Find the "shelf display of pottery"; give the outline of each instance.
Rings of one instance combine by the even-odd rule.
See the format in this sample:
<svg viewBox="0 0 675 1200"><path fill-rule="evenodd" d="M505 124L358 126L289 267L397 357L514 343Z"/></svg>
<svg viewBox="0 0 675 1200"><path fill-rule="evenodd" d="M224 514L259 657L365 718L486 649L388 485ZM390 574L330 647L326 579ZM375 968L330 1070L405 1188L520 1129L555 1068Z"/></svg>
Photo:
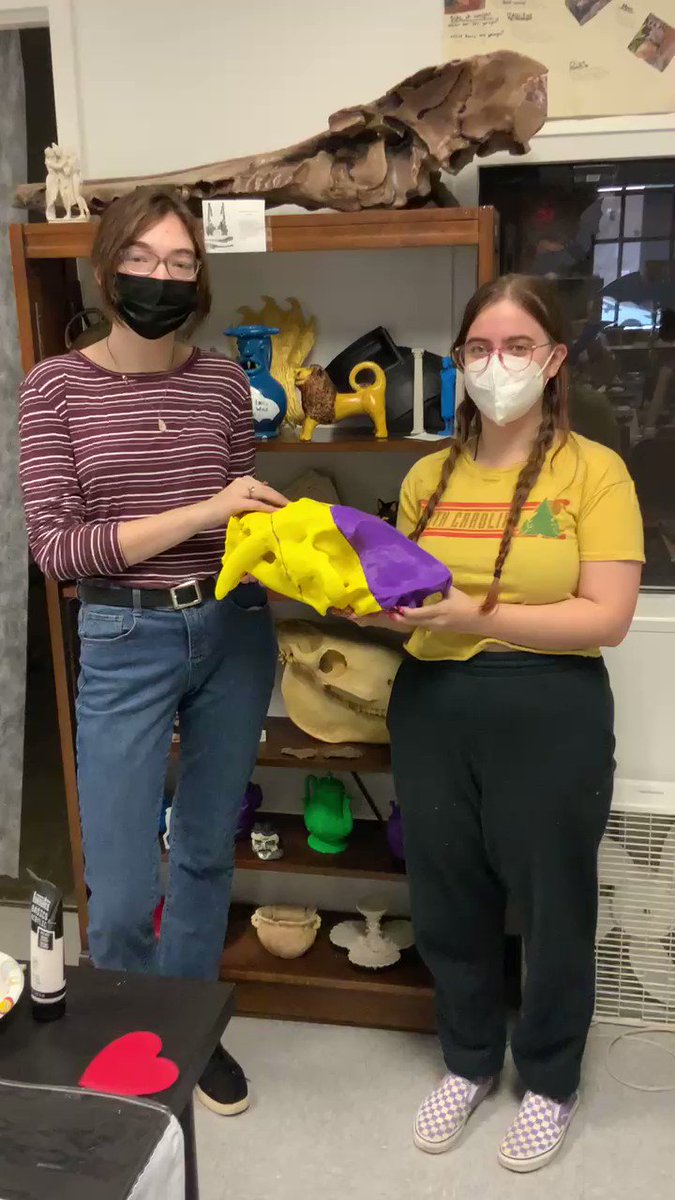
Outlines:
<svg viewBox="0 0 675 1200"><path fill-rule="evenodd" d="M414 946L414 936L411 922L407 920L390 920L383 924L387 909L386 902L376 895L370 895L355 905L364 918L363 921L346 920L332 927L329 937L332 944L348 951L349 961L358 966L373 970L381 969L395 965L400 960L401 952Z"/></svg>
<svg viewBox="0 0 675 1200"><path fill-rule="evenodd" d="M347 848L348 840L353 828L353 818L351 808L351 800L342 783L330 774L323 777L307 776L305 783L304 812L305 824L309 834L308 843L311 849L321 854L340 854Z"/></svg>
<svg viewBox="0 0 675 1200"><path fill-rule="evenodd" d="M290 959L301 957L312 947L321 924L321 918L315 909L281 904L259 907L251 917L251 923L256 930L259 941L268 952L276 957Z"/></svg>
<svg viewBox="0 0 675 1200"><path fill-rule="evenodd" d="M441 357L426 349L416 364L414 349L408 346L396 344L388 330L381 325L357 338L337 355L326 367L326 372L339 394L347 389L350 373L362 359L372 360L383 371L386 383L386 401L387 423L391 435L410 435L416 423L435 433L442 431L441 410ZM418 412L414 412L415 382L418 390Z"/></svg>

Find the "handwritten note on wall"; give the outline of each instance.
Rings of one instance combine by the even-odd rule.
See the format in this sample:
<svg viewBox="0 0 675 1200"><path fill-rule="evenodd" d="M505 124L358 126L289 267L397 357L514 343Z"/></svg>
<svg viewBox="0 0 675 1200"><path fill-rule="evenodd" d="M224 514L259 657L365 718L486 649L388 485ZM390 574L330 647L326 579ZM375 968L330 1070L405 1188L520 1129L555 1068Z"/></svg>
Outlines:
<svg viewBox="0 0 675 1200"><path fill-rule="evenodd" d="M666 112L675 112L675 0L444 0L444 54L446 59L461 58L508 48L540 61L548 67L549 117L554 118Z"/></svg>

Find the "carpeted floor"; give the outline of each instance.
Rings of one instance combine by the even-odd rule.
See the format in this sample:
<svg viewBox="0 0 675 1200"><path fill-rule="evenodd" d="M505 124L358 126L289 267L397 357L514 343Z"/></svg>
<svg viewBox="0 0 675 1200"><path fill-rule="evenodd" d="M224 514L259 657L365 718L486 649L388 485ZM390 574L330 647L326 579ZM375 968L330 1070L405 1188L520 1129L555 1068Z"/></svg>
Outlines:
<svg viewBox="0 0 675 1200"><path fill-rule="evenodd" d="M496 1163L496 1148L517 1106L511 1070L496 1095L487 1100L471 1120L462 1143L448 1154L432 1157L418 1152L411 1143L410 1126L417 1104L436 1081L441 1066L435 1038L357 1029L237 1019L231 1025L225 1042L251 1076L254 1101L248 1114L223 1120L197 1106L197 1131L202 1200L305 1200L510 1200L519 1196L537 1200L671 1200L675 1194L675 1093L647 1094L628 1089L611 1079L605 1067L609 1042L621 1030L609 1025L592 1029L586 1063L583 1101L559 1158L542 1172L527 1176L510 1175ZM621 1043L611 1060L614 1070L635 1082L675 1084L675 1058L630 1039ZM675 1033L658 1037L675 1052Z"/></svg>

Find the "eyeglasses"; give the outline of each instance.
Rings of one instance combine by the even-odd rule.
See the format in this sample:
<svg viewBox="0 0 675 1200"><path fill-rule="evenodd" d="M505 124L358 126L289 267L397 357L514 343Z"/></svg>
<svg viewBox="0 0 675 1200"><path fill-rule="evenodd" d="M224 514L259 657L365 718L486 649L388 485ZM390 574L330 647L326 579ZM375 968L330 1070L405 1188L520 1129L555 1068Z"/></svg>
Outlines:
<svg viewBox="0 0 675 1200"><path fill-rule="evenodd" d="M170 277L176 280L190 282L197 278L201 265L195 255L188 251L174 251L163 259L143 245L132 245L123 251L120 261L120 269L129 274L140 276L149 276L154 274L160 264L164 264Z"/></svg>
<svg viewBox="0 0 675 1200"><path fill-rule="evenodd" d="M549 341L534 346L527 342L515 342L503 347L495 348L484 342L468 342L454 349L455 363L463 370L470 368L473 374L477 375L486 370L492 356L496 354L505 370L515 375L529 367L533 360L535 350L554 345Z"/></svg>

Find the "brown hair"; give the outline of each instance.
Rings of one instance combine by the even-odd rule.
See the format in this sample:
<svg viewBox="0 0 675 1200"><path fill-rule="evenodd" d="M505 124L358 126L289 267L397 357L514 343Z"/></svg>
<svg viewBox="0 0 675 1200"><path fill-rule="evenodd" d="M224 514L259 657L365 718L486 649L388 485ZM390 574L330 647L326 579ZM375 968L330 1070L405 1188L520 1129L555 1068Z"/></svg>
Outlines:
<svg viewBox="0 0 675 1200"><path fill-rule="evenodd" d="M543 414L541 423L527 460L519 474L495 562L492 582L481 608L484 613L492 612L497 602L501 577L525 503L538 478L547 455L558 434L561 447L569 436L568 396L569 384L567 365L563 363L555 376L547 381L543 395ZM479 288L467 305L460 329L451 349L455 358L459 347L463 345L473 323L483 310L504 299L511 300L537 321L555 344L565 344L567 340L566 322L560 310L551 284L541 278L518 275L506 275ZM411 538L418 541L443 495L459 457L469 441L480 436L481 416L475 404L467 394L457 412L456 433L443 466L439 485L430 497Z"/></svg>
<svg viewBox="0 0 675 1200"><path fill-rule="evenodd" d="M100 221L93 245L91 259L100 288L104 307L108 316L114 319L116 300L116 276L124 249L138 241L147 230L167 215L173 214L181 220L192 241L200 267L197 277L198 304L183 332L190 333L208 315L211 305L211 294L201 229L176 188L151 185L139 187L114 201L105 211Z"/></svg>

